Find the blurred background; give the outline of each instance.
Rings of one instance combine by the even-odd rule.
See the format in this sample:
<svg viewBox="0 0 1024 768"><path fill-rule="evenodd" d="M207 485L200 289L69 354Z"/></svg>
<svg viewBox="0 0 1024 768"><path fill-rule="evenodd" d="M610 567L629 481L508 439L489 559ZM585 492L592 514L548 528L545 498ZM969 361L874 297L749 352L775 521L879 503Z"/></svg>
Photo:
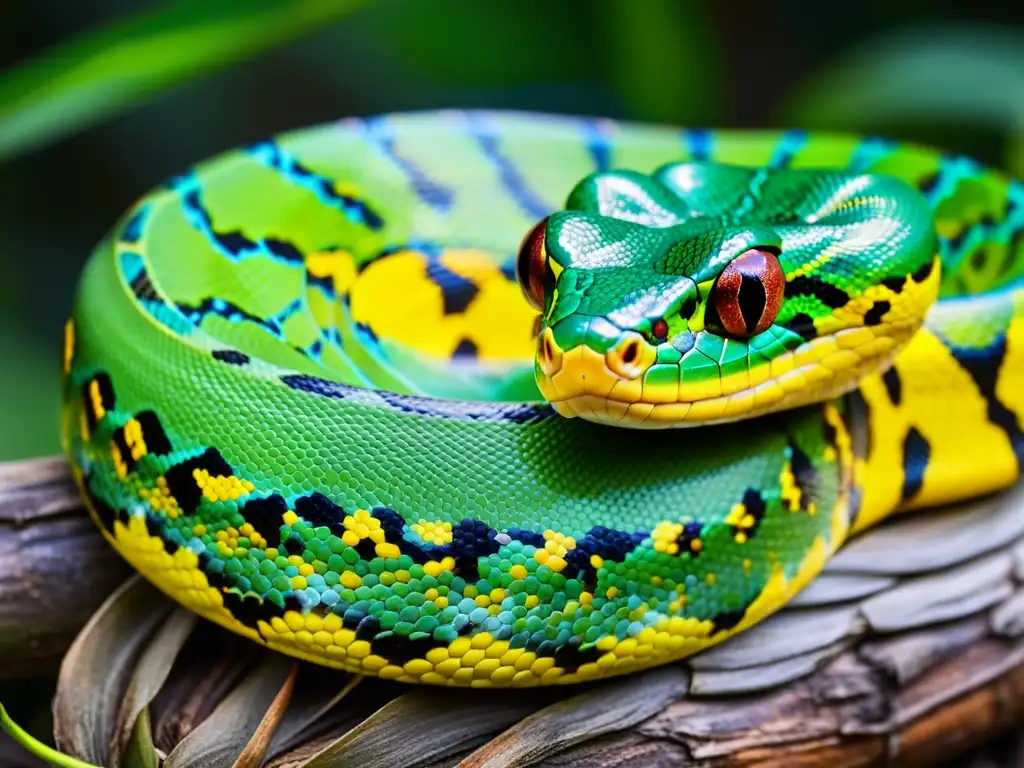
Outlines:
<svg viewBox="0 0 1024 768"><path fill-rule="evenodd" d="M201 158L280 131L350 115L452 106L513 108L705 126L806 128L869 132L933 143L1024 174L1024 4L995 0L861 0L855 3L651 0L376 0L200 0L165 4L128 0L25 0L0 3L0 460L57 451L58 349L77 276L89 251L126 207L146 190Z"/></svg>

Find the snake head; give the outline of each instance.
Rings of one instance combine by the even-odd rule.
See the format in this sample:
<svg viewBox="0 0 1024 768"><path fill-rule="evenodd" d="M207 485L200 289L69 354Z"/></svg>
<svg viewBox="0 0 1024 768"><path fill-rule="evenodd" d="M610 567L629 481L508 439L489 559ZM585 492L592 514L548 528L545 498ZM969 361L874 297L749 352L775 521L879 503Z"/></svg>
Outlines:
<svg viewBox="0 0 1024 768"><path fill-rule="evenodd" d="M937 241L928 204L917 191L893 177L826 170L752 169L688 161L667 165L650 175L624 171L596 173L582 180L570 194L565 208L539 222L523 241L518 260L519 281L527 298L540 313L534 371L540 391L559 413L615 425L656 428L735 420L819 401L849 391L865 374L884 370L920 326L939 289Z"/></svg>

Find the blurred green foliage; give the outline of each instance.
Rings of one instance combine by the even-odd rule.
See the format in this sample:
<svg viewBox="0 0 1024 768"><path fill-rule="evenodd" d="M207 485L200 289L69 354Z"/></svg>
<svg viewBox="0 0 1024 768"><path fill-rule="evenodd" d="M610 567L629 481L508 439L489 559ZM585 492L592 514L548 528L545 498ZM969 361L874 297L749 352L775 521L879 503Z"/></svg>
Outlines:
<svg viewBox="0 0 1024 768"><path fill-rule="evenodd" d="M353 114L457 106L513 108L709 126L778 127L867 131L944 145L1024 173L1024 8L992 0L945 2L874 0L829 7L793 0L757 3L663 0L380 0L185 0L171 3L141 3L137 0L35 0L0 7L0 126L0 361L0 459L56 451L59 336L79 271L90 249L131 201L173 173L210 154L290 128Z"/></svg>
<svg viewBox="0 0 1024 768"><path fill-rule="evenodd" d="M1003 137L1007 144L1002 166L1024 177L1024 160L1019 151L1024 135L1024 29L977 23L923 25L881 35L851 49L798 87L782 113L791 124L810 125L826 129L878 132L909 124L926 124L935 127L965 127Z"/></svg>
<svg viewBox="0 0 1024 768"><path fill-rule="evenodd" d="M246 0L188 0L167 5L100 28L54 48L7 73L0 83L0 157L35 147L80 129L179 81L199 75L300 35L362 5L365 0Z"/></svg>

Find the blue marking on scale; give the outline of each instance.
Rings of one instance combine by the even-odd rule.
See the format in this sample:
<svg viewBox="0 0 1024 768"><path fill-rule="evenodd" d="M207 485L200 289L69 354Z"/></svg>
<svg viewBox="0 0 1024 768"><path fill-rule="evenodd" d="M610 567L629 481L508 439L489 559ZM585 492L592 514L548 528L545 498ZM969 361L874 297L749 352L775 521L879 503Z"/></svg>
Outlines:
<svg viewBox="0 0 1024 768"><path fill-rule="evenodd" d="M808 140L808 133L801 129L789 129L782 134L778 143L768 164L770 168L781 169L787 167L796 153L803 149Z"/></svg>
<svg viewBox="0 0 1024 768"><path fill-rule="evenodd" d="M895 141L879 137L865 137L857 145L848 163L848 169L853 172L863 172L870 169L877 162L892 154L899 147Z"/></svg>
<svg viewBox="0 0 1024 768"><path fill-rule="evenodd" d="M180 196L185 217L189 224L203 234L215 249L224 256L233 261L262 256L282 264L299 267L304 264L304 257L301 251L291 243L275 238L268 238L253 240L239 230L228 232L218 231L214 226L212 217L203 205L201 185L194 174L185 174L176 178L173 183L174 189Z"/></svg>
<svg viewBox="0 0 1024 768"><path fill-rule="evenodd" d="M143 203L134 211L121 228L119 238L122 242L133 244L138 242L141 238L150 211L150 207L148 203Z"/></svg>
<svg viewBox="0 0 1024 768"><path fill-rule="evenodd" d="M501 185L530 218L539 220L551 212L552 207L543 201L528 185L513 161L501 153L499 146L499 133L482 115L467 115L469 132L476 140L484 154L497 168L499 172Z"/></svg>
<svg viewBox="0 0 1024 768"><path fill-rule="evenodd" d="M267 140L254 144L247 148L248 153L256 160L279 173L293 183L314 193L324 205L339 210L350 220L374 230L383 228L383 219L368 203L351 195L343 194L337 191L335 181L304 166L300 161L280 147L275 141Z"/></svg>
<svg viewBox="0 0 1024 768"><path fill-rule="evenodd" d="M713 145L713 134L710 129L700 128L684 128L681 133L682 140L686 153L694 160L704 162L709 161L711 157Z"/></svg>
<svg viewBox="0 0 1024 768"><path fill-rule="evenodd" d="M378 116L359 121L364 137L375 146L404 172L418 197L428 206L442 212L450 211L455 199L455 190L431 178L417 165L399 152L395 146L395 141L386 117Z"/></svg>
<svg viewBox="0 0 1024 768"><path fill-rule="evenodd" d="M591 119L582 122L583 131L585 144L597 171L605 171L609 169L611 164L611 141L604 127L606 125L601 120Z"/></svg>

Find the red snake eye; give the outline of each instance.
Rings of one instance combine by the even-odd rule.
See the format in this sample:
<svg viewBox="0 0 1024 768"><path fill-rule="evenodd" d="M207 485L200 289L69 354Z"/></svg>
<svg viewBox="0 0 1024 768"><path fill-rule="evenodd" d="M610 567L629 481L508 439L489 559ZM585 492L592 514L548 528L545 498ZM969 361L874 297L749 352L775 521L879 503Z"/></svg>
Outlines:
<svg viewBox="0 0 1024 768"><path fill-rule="evenodd" d="M521 245L517 260L516 275L524 295L532 307L542 312L545 306L545 293L547 284L551 276L544 241L548 218L546 217L534 226L526 236Z"/></svg>
<svg viewBox="0 0 1024 768"><path fill-rule="evenodd" d="M706 324L714 333L739 338L749 338L761 333L771 326L778 314L785 290L785 277L776 254L767 250L754 248L745 252L732 261L718 277L712 289L706 317Z"/></svg>

